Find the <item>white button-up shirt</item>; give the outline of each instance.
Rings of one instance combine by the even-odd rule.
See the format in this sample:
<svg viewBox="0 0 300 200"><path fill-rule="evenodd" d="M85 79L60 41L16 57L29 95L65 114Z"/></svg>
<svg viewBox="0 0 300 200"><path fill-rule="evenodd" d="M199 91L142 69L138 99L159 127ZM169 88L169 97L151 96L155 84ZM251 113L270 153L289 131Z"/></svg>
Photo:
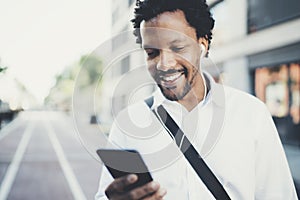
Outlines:
<svg viewBox="0 0 300 200"><path fill-rule="evenodd" d="M156 110L159 105L163 105L170 115L183 131L219 180L231 198L239 200L266 199L274 200L278 199L287 200L293 200L297 197L288 165L276 128L265 105L253 96L226 86L215 83L209 75L210 91L205 99L189 112L179 103L165 99L158 89L154 94L154 102L152 109ZM161 186L167 190L167 194L163 199L170 200L185 199L183 200L215 199L200 179L178 148L170 135L144 102L141 102L130 106L119 114L111 128L109 148L115 148L136 149L141 153L155 181L159 182ZM104 193L105 188L114 180L104 167L100 180L99 190L94 199L107 199Z"/></svg>

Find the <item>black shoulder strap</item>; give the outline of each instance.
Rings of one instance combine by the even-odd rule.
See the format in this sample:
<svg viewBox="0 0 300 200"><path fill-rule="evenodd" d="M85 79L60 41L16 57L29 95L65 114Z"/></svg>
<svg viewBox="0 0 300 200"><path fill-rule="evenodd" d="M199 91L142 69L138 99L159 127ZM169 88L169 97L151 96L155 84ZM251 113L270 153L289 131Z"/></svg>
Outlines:
<svg viewBox="0 0 300 200"><path fill-rule="evenodd" d="M157 113L164 124L174 137L177 145L180 149L195 171L199 177L206 186L217 200L230 200L229 196L222 185L218 180L194 147L175 122L162 105L157 108ZM153 104L153 98L149 97L145 102L151 108Z"/></svg>

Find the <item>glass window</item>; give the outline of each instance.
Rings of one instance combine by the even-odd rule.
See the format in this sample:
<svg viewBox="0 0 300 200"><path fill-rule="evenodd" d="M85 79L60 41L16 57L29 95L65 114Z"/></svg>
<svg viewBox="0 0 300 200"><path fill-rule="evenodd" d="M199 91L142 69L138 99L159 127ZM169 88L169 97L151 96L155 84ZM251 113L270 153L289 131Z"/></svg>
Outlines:
<svg viewBox="0 0 300 200"><path fill-rule="evenodd" d="M255 73L255 90L257 97L264 101L269 109L272 115L278 117L282 117L287 116L288 112L288 104L289 100L288 91L288 74L287 65L271 67L265 67L257 69Z"/></svg>
<svg viewBox="0 0 300 200"><path fill-rule="evenodd" d="M119 9L117 8L113 11L112 16L112 24L115 24L118 19L119 15Z"/></svg>
<svg viewBox="0 0 300 200"><path fill-rule="evenodd" d="M290 114L292 118L294 124L300 124L300 64L298 63L292 63L290 66L290 83L291 101Z"/></svg>
<svg viewBox="0 0 300 200"><path fill-rule="evenodd" d="M257 31L275 24L283 22L291 19L300 16L300 4L299 0L248 0L248 31L249 33Z"/></svg>
<svg viewBox="0 0 300 200"><path fill-rule="evenodd" d="M134 2L136 1L134 0L128 0L128 7L130 7L133 3Z"/></svg>
<svg viewBox="0 0 300 200"><path fill-rule="evenodd" d="M129 63L130 59L129 61L130 57L128 56L126 57L123 59L122 58L121 65L121 74L124 74L129 71L130 67L130 61Z"/></svg>
<svg viewBox="0 0 300 200"><path fill-rule="evenodd" d="M283 64L278 66L257 68L255 71L255 92L257 97L264 101L271 112L272 116L281 118L286 117L291 117L293 124L300 124L300 63L291 63L289 64Z"/></svg>

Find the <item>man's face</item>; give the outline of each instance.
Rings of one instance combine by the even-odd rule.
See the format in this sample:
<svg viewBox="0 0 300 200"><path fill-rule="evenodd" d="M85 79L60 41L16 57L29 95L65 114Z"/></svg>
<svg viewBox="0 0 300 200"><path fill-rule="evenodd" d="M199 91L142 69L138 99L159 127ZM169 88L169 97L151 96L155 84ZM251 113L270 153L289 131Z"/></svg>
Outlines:
<svg viewBox="0 0 300 200"><path fill-rule="evenodd" d="M147 55L147 65L150 73L160 88L165 97L170 100L181 100L195 88L193 87L199 87L200 75L199 69L200 61L200 55L201 51L199 46L200 40L197 39L196 30L189 25L182 11L177 11L175 12L165 12L150 20L141 24L141 29L142 45Z"/></svg>

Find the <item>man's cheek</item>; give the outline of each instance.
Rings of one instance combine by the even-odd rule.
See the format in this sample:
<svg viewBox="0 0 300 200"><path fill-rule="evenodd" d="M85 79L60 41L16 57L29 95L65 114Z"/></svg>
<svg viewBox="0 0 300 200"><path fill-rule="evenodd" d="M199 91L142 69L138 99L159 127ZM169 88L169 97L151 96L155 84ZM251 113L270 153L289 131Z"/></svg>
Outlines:
<svg viewBox="0 0 300 200"><path fill-rule="evenodd" d="M181 64L180 65L189 67L193 66L196 66L197 64L197 60L196 58L191 56L191 54L184 54L177 57L177 62Z"/></svg>
<svg viewBox="0 0 300 200"><path fill-rule="evenodd" d="M148 70L151 76L154 77L155 77L157 69L156 71L156 69L155 65L151 65L150 67L148 64Z"/></svg>

